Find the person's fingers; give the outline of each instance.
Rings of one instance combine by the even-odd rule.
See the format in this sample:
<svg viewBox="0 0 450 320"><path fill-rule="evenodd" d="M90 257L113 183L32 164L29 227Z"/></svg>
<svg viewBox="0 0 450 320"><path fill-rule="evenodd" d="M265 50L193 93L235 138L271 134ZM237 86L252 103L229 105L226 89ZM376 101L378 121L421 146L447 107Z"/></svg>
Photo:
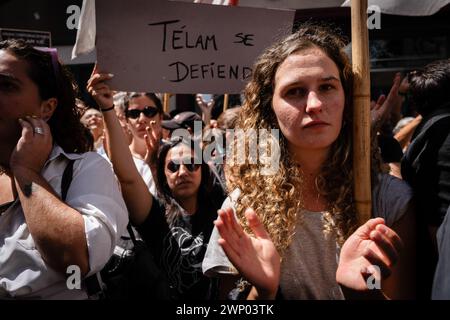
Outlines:
<svg viewBox="0 0 450 320"><path fill-rule="evenodd" d="M227 224L224 219L224 214L226 213L222 211L221 213L220 211L218 218L214 223L216 226L218 230L221 237L226 240L229 245L236 250L239 250L241 243L240 245L239 237L236 233L234 229L230 228Z"/></svg>
<svg viewBox="0 0 450 320"><path fill-rule="evenodd" d="M227 208L228 209L218 211L218 215L223 223L224 227L224 230L226 230L228 237L226 238L228 242L232 245L236 247L239 247L241 238L245 235L241 227L234 224L233 223L234 215L232 220L230 217L229 210L233 211L231 209Z"/></svg>
<svg viewBox="0 0 450 320"><path fill-rule="evenodd" d="M39 136L40 138L44 138L49 132L49 128L41 122L44 122L36 116L27 116L25 119L27 122L31 124L33 132L35 136ZM39 133L35 132L35 129L39 131Z"/></svg>
<svg viewBox="0 0 450 320"><path fill-rule="evenodd" d="M218 240L219 245L222 247L225 253L229 259L232 263L234 265L238 268L240 268L241 264L240 252L231 246L228 241L227 241L223 238L222 238Z"/></svg>
<svg viewBox="0 0 450 320"><path fill-rule="evenodd" d="M100 73L99 75L98 73L93 75L88 79L87 83L87 87L93 86L94 83L95 85L94 81L100 77Z"/></svg>
<svg viewBox="0 0 450 320"><path fill-rule="evenodd" d="M245 215L249 223L249 225L256 237L264 239L270 239L270 237L264 226L261 222L254 210L250 208L249 208L245 210Z"/></svg>
<svg viewBox="0 0 450 320"><path fill-rule="evenodd" d="M33 127L31 124L31 123L24 119L19 119L19 124L21 125L22 129L22 138L26 141L30 141L33 137Z"/></svg>
<svg viewBox="0 0 450 320"><path fill-rule="evenodd" d="M371 239L376 245L383 255L385 255L393 265L396 263L398 259L398 252L389 238L384 235L380 232L376 230L375 230L371 232L370 237Z"/></svg>
<svg viewBox="0 0 450 320"><path fill-rule="evenodd" d="M369 220L355 231L354 234L361 238L365 239L369 239L370 237L370 233L376 226L380 224L384 224L384 219L382 218L375 218Z"/></svg>
<svg viewBox="0 0 450 320"><path fill-rule="evenodd" d="M242 237L244 233L244 231L242 227L238 221L237 221L233 211L231 208L226 208L225 211L226 214L231 226L239 237Z"/></svg>
<svg viewBox="0 0 450 320"><path fill-rule="evenodd" d="M92 90L90 93L93 97L98 96L103 96L108 97L108 98L112 96L111 90L108 88L102 88L104 89L96 90Z"/></svg>
<svg viewBox="0 0 450 320"><path fill-rule="evenodd" d="M154 137L154 135L151 128L147 126L145 129L147 134L146 135L147 138L146 139L147 147L154 151L156 146L156 141Z"/></svg>
<svg viewBox="0 0 450 320"><path fill-rule="evenodd" d="M400 252L403 248L404 247L403 242L400 237L395 231L383 224L381 224L376 226L376 230L380 232L382 234L389 239L389 240L393 245L397 252Z"/></svg>
<svg viewBox="0 0 450 320"><path fill-rule="evenodd" d="M88 81L87 86L94 86L99 83L107 80L111 80L114 76L113 74L94 74Z"/></svg>
<svg viewBox="0 0 450 320"><path fill-rule="evenodd" d="M364 251L363 256L365 258L369 261L370 264L379 268L381 273L382 277L385 278L389 277L392 272L391 269L392 263L386 258L388 257L382 257L378 254L376 253L369 247Z"/></svg>
<svg viewBox="0 0 450 320"><path fill-rule="evenodd" d="M109 91L109 86L102 82L99 83L95 85L91 87L93 87L93 90L98 91L108 89Z"/></svg>
<svg viewBox="0 0 450 320"><path fill-rule="evenodd" d="M386 96L384 95L380 95L375 105L375 110L377 110L381 108L384 103L386 99Z"/></svg>
<svg viewBox="0 0 450 320"><path fill-rule="evenodd" d="M157 144L158 139L156 129L156 122L154 121L150 121L149 127L147 127L148 129L147 133L148 132L151 139L152 145L156 146Z"/></svg>
<svg viewBox="0 0 450 320"><path fill-rule="evenodd" d="M393 84L390 91L388 96L393 97L398 95L398 90L400 86L401 82L401 75L400 73L396 73L395 78L394 76Z"/></svg>
<svg viewBox="0 0 450 320"><path fill-rule="evenodd" d="M91 76L91 78L94 74L98 73L98 67L97 62L96 62L92 71Z"/></svg>
<svg viewBox="0 0 450 320"><path fill-rule="evenodd" d="M229 233L231 230L231 226L228 218L225 212L225 210L221 209L217 211L218 215L218 219L221 223L223 225L223 229L227 231Z"/></svg>
<svg viewBox="0 0 450 320"><path fill-rule="evenodd" d="M153 140L155 141L156 145L157 145L160 139L160 130L157 130L156 125L156 121L150 121L150 125L152 133Z"/></svg>

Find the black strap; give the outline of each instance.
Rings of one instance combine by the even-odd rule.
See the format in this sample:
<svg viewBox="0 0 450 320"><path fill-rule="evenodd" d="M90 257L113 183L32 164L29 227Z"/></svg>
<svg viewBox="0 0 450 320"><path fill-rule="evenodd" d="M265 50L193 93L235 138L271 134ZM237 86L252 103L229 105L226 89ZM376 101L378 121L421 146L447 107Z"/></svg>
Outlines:
<svg viewBox="0 0 450 320"><path fill-rule="evenodd" d="M134 246L136 246L137 241L133 230L132 227L131 222L129 222L127 226L127 231L128 229L129 234Z"/></svg>
<svg viewBox="0 0 450 320"><path fill-rule="evenodd" d="M73 167L75 160L69 160L69 161L63 173L61 184L61 198L64 202L66 199L67 195L70 185L72 181L73 173Z"/></svg>

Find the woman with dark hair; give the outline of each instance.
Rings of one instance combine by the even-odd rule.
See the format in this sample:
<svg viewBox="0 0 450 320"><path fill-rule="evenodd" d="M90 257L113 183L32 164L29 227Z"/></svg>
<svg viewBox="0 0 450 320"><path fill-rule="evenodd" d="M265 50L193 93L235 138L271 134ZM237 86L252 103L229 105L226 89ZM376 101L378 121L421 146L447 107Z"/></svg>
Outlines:
<svg viewBox="0 0 450 320"><path fill-rule="evenodd" d="M2 172L0 180L0 298L55 299L82 299L88 297L82 279L99 271L108 260L112 253L119 234L125 229L127 222L126 208L110 165L96 153L87 152L90 147L80 122L75 101L75 87L68 73L59 62L55 51L44 52L33 48L21 41L7 40L0 43L0 167ZM74 276L72 283L66 282L67 273Z"/></svg>
<svg viewBox="0 0 450 320"><path fill-rule="evenodd" d="M343 50L345 43L339 36L322 26L304 25L296 32L265 50L254 65L252 78L246 87L244 101L237 127L244 130L279 129L279 169L275 174L263 175L264 163L239 163L227 158L226 173L228 188L234 191L224 204L213 232L203 266L205 273L212 276L241 275L252 285L249 298L271 299L277 296L287 299L340 299L353 297L384 298L384 294L390 297L411 297L414 293L414 283L411 238L413 231L411 205L411 193L406 183L380 172L375 151L372 163L373 219L366 222L358 221L353 194L354 183L352 147L352 96L353 74L347 57ZM370 279L381 280L381 290L370 290ZM400 254L401 237L406 249Z"/></svg>
<svg viewBox="0 0 450 320"><path fill-rule="evenodd" d="M194 144L190 138L180 139L176 137L160 146L158 156L156 155L160 142L156 130L152 130L157 123L151 122L146 129L145 139L148 159L155 159L151 164L157 178L158 200L151 194L135 167L118 119L114 112L109 112L113 102L110 88L103 82L110 77L106 74L93 74L88 83L88 90L103 110L106 130L109 138L111 159L116 174L121 184L123 195L130 214L130 220L140 233L152 252L159 266L164 273L170 285L171 294L174 299L210 299L215 297L216 281L203 275L201 265L218 210L225 197L223 190L213 184L209 166L202 161L202 155L194 152Z"/></svg>
<svg viewBox="0 0 450 320"><path fill-rule="evenodd" d="M148 159L148 155L144 137L147 133L146 129L152 122L151 130L155 132L156 135L160 140L162 136L162 129L161 125L163 114L163 108L160 99L153 93L138 92L140 93L133 93L129 96L125 96L124 103L125 108L124 112L127 123L132 135L132 139L129 148L132 154L134 162L140 174L143 178L149 189L152 194L156 194L155 180L151 169L147 163L155 160L153 159Z"/></svg>

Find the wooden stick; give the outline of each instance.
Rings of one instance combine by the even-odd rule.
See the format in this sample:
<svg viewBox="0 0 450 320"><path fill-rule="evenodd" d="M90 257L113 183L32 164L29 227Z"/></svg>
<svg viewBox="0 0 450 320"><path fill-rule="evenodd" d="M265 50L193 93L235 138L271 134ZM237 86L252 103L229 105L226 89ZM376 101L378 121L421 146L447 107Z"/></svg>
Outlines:
<svg viewBox="0 0 450 320"><path fill-rule="evenodd" d="M170 112L169 111L169 105L170 95L169 93L165 93L163 97L163 111L166 113Z"/></svg>
<svg viewBox="0 0 450 320"><path fill-rule="evenodd" d="M367 10L368 0L351 0L352 47L352 58L353 70L355 74L354 91L354 117L353 132L354 152L353 156L354 182L354 195L359 222L362 224L371 218L371 181L370 168L371 148L370 131L371 127L370 118L370 65L368 43Z"/></svg>
<svg viewBox="0 0 450 320"><path fill-rule="evenodd" d="M228 109L229 99L229 94L224 94L223 112L224 112Z"/></svg>

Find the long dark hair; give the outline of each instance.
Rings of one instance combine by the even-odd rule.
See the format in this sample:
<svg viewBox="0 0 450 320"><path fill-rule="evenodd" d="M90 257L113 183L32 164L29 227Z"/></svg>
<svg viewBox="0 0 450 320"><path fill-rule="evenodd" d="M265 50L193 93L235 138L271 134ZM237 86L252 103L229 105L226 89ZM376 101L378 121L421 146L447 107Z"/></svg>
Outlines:
<svg viewBox="0 0 450 320"><path fill-rule="evenodd" d="M0 43L0 50L4 50L27 63L27 73L30 78L38 87L40 97L43 101L52 98L56 98L58 102L55 110L52 116L48 121L54 141L66 152L71 153L83 153L90 150L89 143L86 138L84 126L79 122L80 116L75 101L77 91L77 87L70 73L57 59L56 55L38 50L32 47L21 40L5 40Z"/></svg>

